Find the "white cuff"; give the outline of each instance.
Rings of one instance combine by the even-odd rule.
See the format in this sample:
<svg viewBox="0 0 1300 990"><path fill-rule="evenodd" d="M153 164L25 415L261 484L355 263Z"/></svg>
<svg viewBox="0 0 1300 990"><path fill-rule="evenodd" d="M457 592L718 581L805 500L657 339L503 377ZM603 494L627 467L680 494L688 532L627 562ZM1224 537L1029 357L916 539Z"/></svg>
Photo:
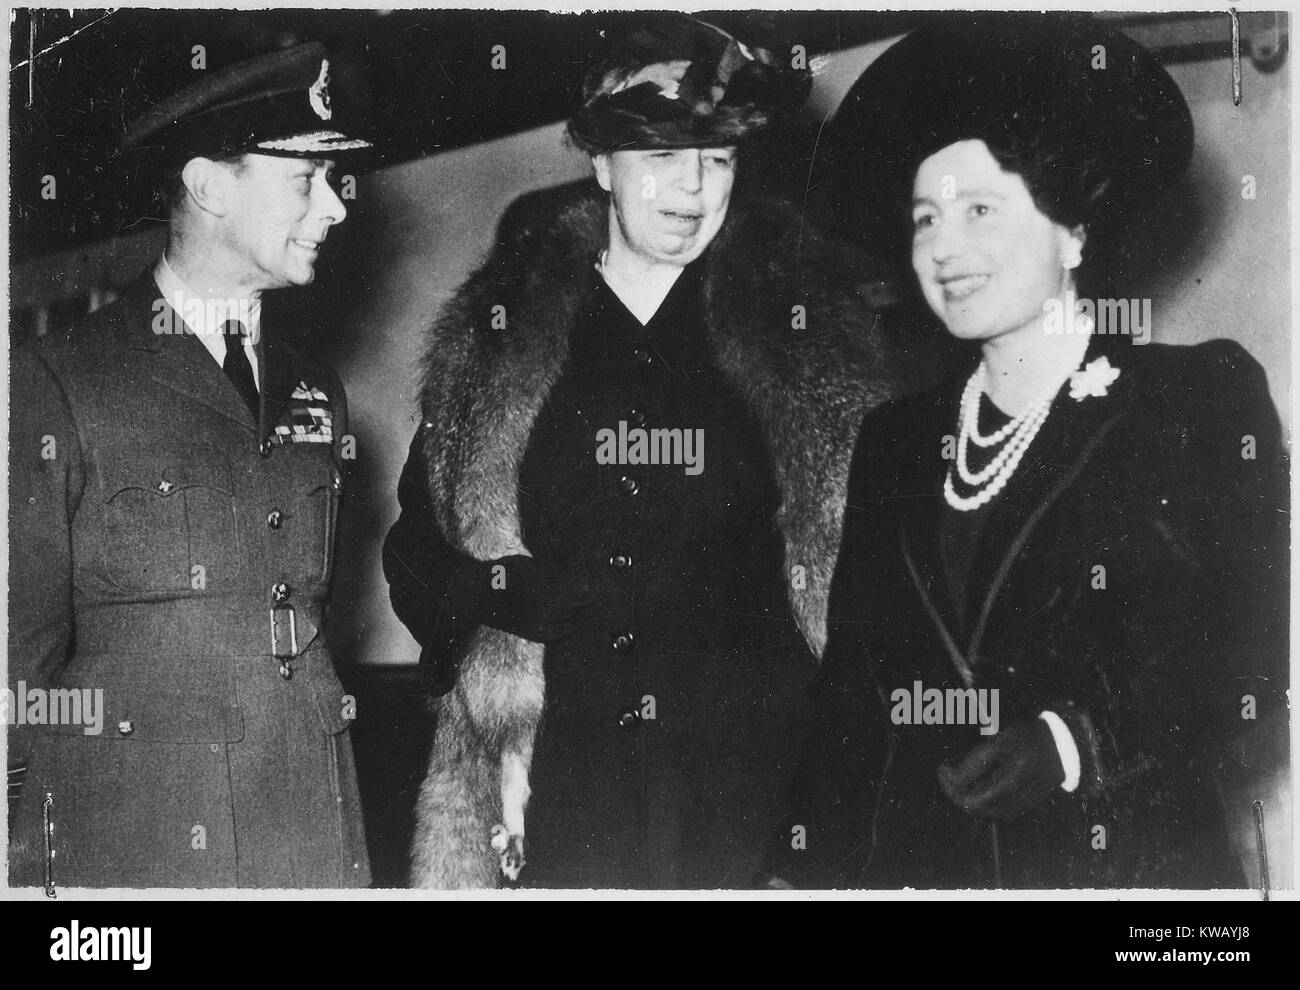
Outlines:
<svg viewBox="0 0 1300 990"><path fill-rule="evenodd" d="M1067 792L1074 792L1079 785L1081 774L1081 761L1078 749L1064 721L1056 714L1050 711L1040 712L1039 717L1047 723L1053 737L1065 774L1061 787Z"/></svg>

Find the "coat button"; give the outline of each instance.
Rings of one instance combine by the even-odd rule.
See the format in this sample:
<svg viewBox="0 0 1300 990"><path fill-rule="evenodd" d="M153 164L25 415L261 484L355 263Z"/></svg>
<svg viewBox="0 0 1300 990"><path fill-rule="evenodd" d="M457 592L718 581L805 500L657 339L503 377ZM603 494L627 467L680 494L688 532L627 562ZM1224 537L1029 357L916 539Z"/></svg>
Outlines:
<svg viewBox="0 0 1300 990"><path fill-rule="evenodd" d="M123 720L119 722L118 727L119 734L123 736L130 736L134 731L134 723L130 720Z"/></svg>
<svg viewBox="0 0 1300 990"><path fill-rule="evenodd" d="M638 428L644 427L647 421L645 413L640 408L634 408L629 410L626 416L627 422L632 426Z"/></svg>
<svg viewBox="0 0 1300 990"><path fill-rule="evenodd" d="M629 707L620 712L617 718L619 727L625 730L632 730L638 725L641 719L640 713L637 708L629 706Z"/></svg>
<svg viewBox="0 0 1300 990"><path fill-rule="evenodd" d="M632 353L633 360L637 363L643 365L649 365L653 363L653 358L649 351L643 348L635 348Z"/></svg>
<svg viewBox="0 0 1300 990"><path fill-rule="evenodd" d="M623 475L618 480L617 484L620 491L623 495L634 496L639 492L639 483L632 477L628 475Z"/></svg>
<svg viewBox="0 0 1300 990"><path fill-rule="evenodd" d="M609 558L609 567L616 571L625 571L631 568L633 562L631 556L625 552L621 551L615 551Z"/></svg>
<svg viewBox="0 0 1300 990"><path fill-rule="evenodd" d="M290 587L284 583L278 583L272 586L271 593L272 600L276 603L281 603L287 600L290 595L291 591Z"/></svg>
<svg viewBox="0 0 1300 990"><path fill-rule="evenodd" d="M259 453L264 458L269 458L272 452L273 446L271 439L268 437L262 440L259 445Z"/></svg>
<svg viewBox="0 0 1300 990"><path fill-rule="evenodd" d="M283 523L283 513L278 509L274 509L268 514L266 522L269 528L273 530L279 530Z"/></svg>
<svg viewBox="0 0 1300 990"><path fill-rule="evenodd" d="M610 640L611 648L615 653L625 654L633 652L635 644L634 634L630 632L624 632L613 635Z"/></svg>

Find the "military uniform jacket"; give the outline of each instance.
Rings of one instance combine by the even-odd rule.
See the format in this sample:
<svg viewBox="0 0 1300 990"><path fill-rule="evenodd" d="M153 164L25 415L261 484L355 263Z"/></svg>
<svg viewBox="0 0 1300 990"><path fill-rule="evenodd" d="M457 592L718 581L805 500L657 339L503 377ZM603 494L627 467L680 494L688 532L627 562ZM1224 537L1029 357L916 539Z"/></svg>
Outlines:
<svg viewBox="0 0 1300 990"><path fill-rule="evenodd" d="M255 418L216 362L192 334L157 332L183 326L147 274L120 299L57 339L14 350L12 373L9 688L20 703L36 690L61 689L70 714L69 689L79 690L83 702L100 697L101 725L40 723L39 709L12 712L8 762L28 764L11 833L10 881L20 885L341 887L367 884L369 876L348 728L353 715L324 645L322 609L328 589L342 479L338 459L347 421L346 398L334 372L268 336L263 346L261 414Z"/></svg>

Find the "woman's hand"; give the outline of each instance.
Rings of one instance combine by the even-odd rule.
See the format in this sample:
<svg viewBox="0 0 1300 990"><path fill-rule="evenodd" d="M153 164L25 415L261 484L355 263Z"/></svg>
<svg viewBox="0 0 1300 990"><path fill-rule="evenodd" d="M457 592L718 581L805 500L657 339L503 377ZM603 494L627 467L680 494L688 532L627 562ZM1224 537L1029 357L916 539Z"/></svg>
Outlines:
<svg viewBox="0 0 1300 990"><path fill-rule="evenodd" d="M1044 802L1063 782L1065 774L1050 728L1044 720L1015 723L991 739L974 747L956 768L944 763L938 769L939 784L945 795L962 810L979 817L1009 820Z"/></svg>
<svg viewBox="0 0 1300 990"><path fill-rule="evenodd" d="M534 642L547 643L569 638L577 631L582 614L590 604L590 590L579 575L545 566L529 556L513 555L484 562L476 561L462 570L455 580L461 586L455 595L456 621L463 624L483 624Z"/></svg>

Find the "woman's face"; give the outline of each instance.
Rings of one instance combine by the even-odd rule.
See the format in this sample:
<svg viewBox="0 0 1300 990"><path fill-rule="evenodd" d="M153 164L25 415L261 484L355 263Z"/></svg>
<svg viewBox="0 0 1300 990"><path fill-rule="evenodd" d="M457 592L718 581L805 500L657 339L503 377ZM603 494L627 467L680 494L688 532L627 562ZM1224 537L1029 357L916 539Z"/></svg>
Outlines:
<svg viewBox="0 0 1300 990"><path fill-rule="evenodd" d="M610 194L617 223L615 234L636 254L648 262L682 267L696 260L714 238L725 218L735 177L736 152L734 148L687 148L619 151L593 158L598 182Z"/></svg>
<svg viewBox="0 0 1300 990"><path fill-rule="evenodd" d="M1003 170L982 140L964 140L948 146L923 161L914 180L912 262L927 302L953 335L961 339L987 341L1016 332L1039 332L1046 300L1060 297L1073 283L1071 272L1083 245L1082 234L1054 222L1038 210L1021 176Z"/></svg>

